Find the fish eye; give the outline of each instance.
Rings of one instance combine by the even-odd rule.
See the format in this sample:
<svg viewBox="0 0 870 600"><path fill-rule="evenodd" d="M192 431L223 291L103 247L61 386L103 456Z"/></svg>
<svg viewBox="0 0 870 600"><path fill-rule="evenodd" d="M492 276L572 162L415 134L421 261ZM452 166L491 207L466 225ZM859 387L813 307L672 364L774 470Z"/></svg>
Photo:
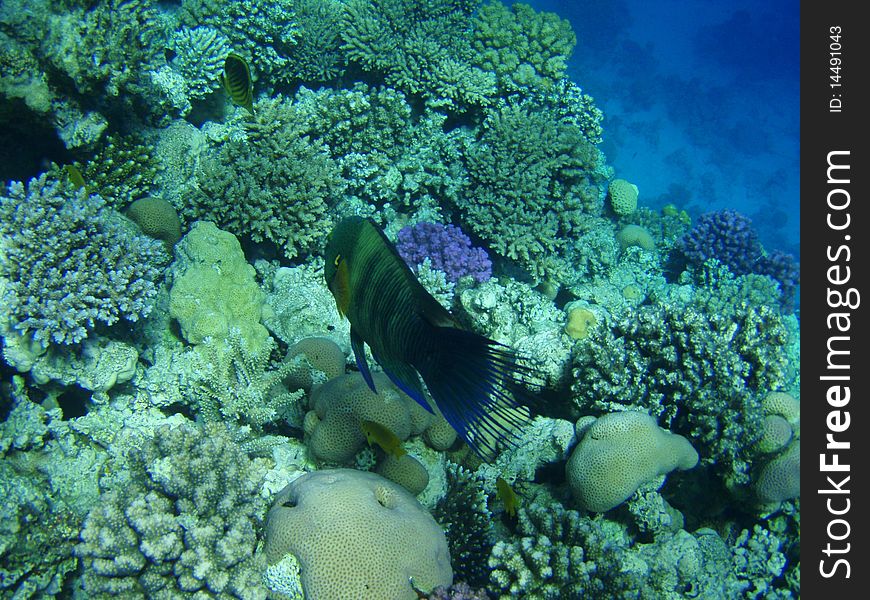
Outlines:
<svg viewBox="0 0 870 600"><path fill-rule="evenodd" d="M334 265L336 268L339 267L340 264L342 260L342 256L339 254L335 257L334 261Z"/></svg>

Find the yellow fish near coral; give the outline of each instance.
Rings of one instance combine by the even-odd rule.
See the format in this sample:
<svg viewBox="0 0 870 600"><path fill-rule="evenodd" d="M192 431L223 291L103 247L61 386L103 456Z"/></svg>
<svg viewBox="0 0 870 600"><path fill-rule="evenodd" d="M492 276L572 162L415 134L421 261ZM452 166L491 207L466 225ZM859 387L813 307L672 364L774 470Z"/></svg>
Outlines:
<svg viewBox="0 0 870 600"><path fill-rule="evenodd" d="M370 219L348 217L339 222L331 233L326 244L324 273L327 284L335 298L339 312L351 322L350 338L357 365L369 388L376 392L363 346L367 342L375 359L394 383L429 412L441 414L472 449L485 460L492 460L505 445L515 444L517 434L530 423L530 411L525 405L534 399L524 385L531 370L517 363L517 355L508 347L466 329L426 291L383 233Z"/></svg>
<svg viewBox="0 0 870 600"><path fill-rule="evenodd" d="M390 429L379 423L372 421L363 419L360 423L362 431L366 438L370 447L373 442L378 444L386 453L391 454L396 458L399 458L407 453L401 445L401 441Z"/></svg>
<svg viewBox="0 0 870 600"><path fill-rule="evenodd" d="M245 108L253 114L253 84L250 69L246 60L241 56L235 53L231 53L226 57L224 65L223 84L227 92L234 103Z"/></svg>
<svg viewBox="0 0 870 600"><path fill-rule="evenodd" d="M497 496L503 502L505 513L511 517L515 517L520 503L519 498L516 493L504 478L500 476L496 479Z"/></svg>

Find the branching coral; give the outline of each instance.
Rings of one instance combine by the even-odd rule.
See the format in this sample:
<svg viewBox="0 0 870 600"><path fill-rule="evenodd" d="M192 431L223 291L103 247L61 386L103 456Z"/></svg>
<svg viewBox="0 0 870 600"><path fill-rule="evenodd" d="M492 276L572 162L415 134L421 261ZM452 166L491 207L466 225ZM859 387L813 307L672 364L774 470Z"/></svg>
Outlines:
<svg viewBox="0 0 870 600"><path fill-rule="evenodd" d="M267 337L267 343L260 347L250 348L238 329L231 329L227 339L209 339L188 352L187 356L190 362L189 379L183 382L187 390L187 397L207 422L218 422L229 420L247 423L259 427L282 418L289 418L292 422L301 423L301 408L299 404L304 392L291 393L280 384L294 366L287 361L269 371L270 354L276 345L272 339Z"/></svg>
<svg viewBox="0 0 870 600"><path fill-rule="evenodd" d="M83 578L84 588L89 595L121 594L147 596L198 597L205 594L228 598L265 599L266 591L261 582L259 556L254 554L266 505L258 493L265 472L257 463L253 463L233 441L222 425L214 424L203 428L187 423L175 428L165 427L158 430L153 439L144 439L125 430L113 447L121 464L127 464L129 479L104 492L87 517L76 552L86 566Z"/></svg>
<svg viewBox="0 0 870 600"><path fill-rule="evenodd" d="M49 180L44 175L25 184L13 182L4 196L0 197L0 233L3 237L3 259L0 274L3 285L3 317L17 331L28 335L45 347L51 342L68 344L81 342L100 322L110 325L123 318L134 321L149 314L156 291L156 283L168 258L160 242L138 233L133 225L106 206L102 198Z"/></svg>
<svg viewBox="0 0 870 600"><path fill-rule="evenodd" d="M323 144L304 135L298 120L298 112L292 102L279 95L275 98L262 100L255 104L255 116L246 124L247 139L227 140L206 159L197 174L199 192L184 210L192 218L214 221L220 227L240 236L247 236L257 242L268 240L276 244L288 259L318 248L332 224L327 214L329 207L338 201L344 186L338 167Z"/></svg>
<svg viewBox="0 0 870 600"><path fill-rule="evenodd" d="M563 252L583 214L600 212L601 207L598 191L594 184L598 154L576 125L559 119L550 111L537 109L525 103L516 105L507 105L488 111L479 139L467 142L464 157L471 184L466 194L456 201L462 220L496 252L516 261L538 279L565 277L566 265L559 265L559 253Z"/></svg>
<svg viewBox="0 0 870 600"><path fill-rule="evenodd" d="M508 7L497 0L484 5L476 15L474 23L474 34L475 64L486 70L497 74L500 92L507 93L532 88L550 89L564 76L567 61L576 43L576 37L568 20L560 19L556 14L545 12L538 13L528 4L516 3Z"/></svg>
<svg viewBox="0 0 870 600"><path fill-rule="evenodd" d="M448 485L448 492L436 506L432 514L445 529L454 573L454 580L467 582L475 587L486 586L489 570L487 559L494 543L492 528L492 516L487 507L486 495L480 484L473 474L462 467L450 462L446 470Z"/></svg>
<svg viewBox="0 0 870 600"><path fill-rule="evenodd" d="M387 84L410 94L419 94L432 105L462 111L471 105L484 105L490 102L496 91L494 76L471 64L471 52L469 19L479 0L430 0L420 3L411 3L400 0L350 0L347 4L342 25L343 48L349 60L382 77Z"/></svg>
<svg viewBox="0 0 870 600"><path fill-rule="evenodd" d="M181 23L189 27L206 26L218 31L228 39L232 49L250 61L254 77L270 86L292 79L293 71L289 68L291 56L295 48L298 31L294 8L295 3L291 0L251 0L247 2L225 2L221 0L182 0L179 15Z"/></svg>
<svg viewBox="0 0 870 600"><path fill-rule="evenodd" d="M629 405L641 406L655 414L671 430L697 442L702 461L723 475L728 485L745 485L748 481L749 464L756 454L753 447L761 435L764 415L761 406L761 394L782 387L788 376L784 349L788 341L788 331L779 313L765 306L755 308L744 304L719 312L700 306L667 299L637 308L634 312L613 320L609 327L599 327L575 346L573 391L576 405L581 412L602 411Z"/></svg>

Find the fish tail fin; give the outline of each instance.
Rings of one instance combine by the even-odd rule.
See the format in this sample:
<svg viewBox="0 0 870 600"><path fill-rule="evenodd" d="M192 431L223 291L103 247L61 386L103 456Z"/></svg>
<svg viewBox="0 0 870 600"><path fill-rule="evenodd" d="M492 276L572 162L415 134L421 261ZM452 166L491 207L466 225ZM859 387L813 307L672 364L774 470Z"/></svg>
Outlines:
<svg viewBox="0 0 870 600"><path fill-rule="evenodd" d="M507 446L515 446L518 433L531 423L531 412L527 406L535 398L526 386L530 382L531 368L518 364L518 355L508 347L476 333L451 327L433 327L432 333L435 343L427 346L427 351L415 365L442 415L473 450L484 460L492 461L500 450Z"/></svg>

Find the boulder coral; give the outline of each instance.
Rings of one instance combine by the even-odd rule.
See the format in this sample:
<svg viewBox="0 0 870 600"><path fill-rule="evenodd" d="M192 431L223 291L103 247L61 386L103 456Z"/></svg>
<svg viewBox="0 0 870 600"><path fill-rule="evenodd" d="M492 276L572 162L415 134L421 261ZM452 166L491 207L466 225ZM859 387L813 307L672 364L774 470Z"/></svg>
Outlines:
<svg viewBox="0 0 870 600"><path fill-rule="evenodd" d="M292 555L299 561L301 584L306 597L321 600L364 598L368 600L412 600L418 598L418 592L428 593L437 586L452 584L453 576L447 542L443 531L428 512L403 488L375 474L347 469L313 471L299 477L280 492L266 519L265 548L267 564L274 565Z"/></svg>
<svg viewBox="0 0 870 600"><path fill-rule="evenodd" d="M645 413L630 411L605 414L589 425L567 463L566 472L569 485L576 501L585 509L596 512L604 512L618 506L630 497L641 485L675 469L685 470L694 467L698 461L698 454L687 439L660 428L652 417Z"/></svg>
<svg viewBox="0 0 870 600"><path fill-rule="evenodd" d="M223 339L228 335L231 327L238 329L249 347L255 352L263 348L269 339L268 331L260 322L264 298L254 278L254 269L246 260L238 239L230 233L217 228L213 222L201 221L195 223L188 234L176 245L176 259L171 268L172 280L169 309L170 315L178 321L185 339L192 344L199 344L209 337Z"/></svg>

